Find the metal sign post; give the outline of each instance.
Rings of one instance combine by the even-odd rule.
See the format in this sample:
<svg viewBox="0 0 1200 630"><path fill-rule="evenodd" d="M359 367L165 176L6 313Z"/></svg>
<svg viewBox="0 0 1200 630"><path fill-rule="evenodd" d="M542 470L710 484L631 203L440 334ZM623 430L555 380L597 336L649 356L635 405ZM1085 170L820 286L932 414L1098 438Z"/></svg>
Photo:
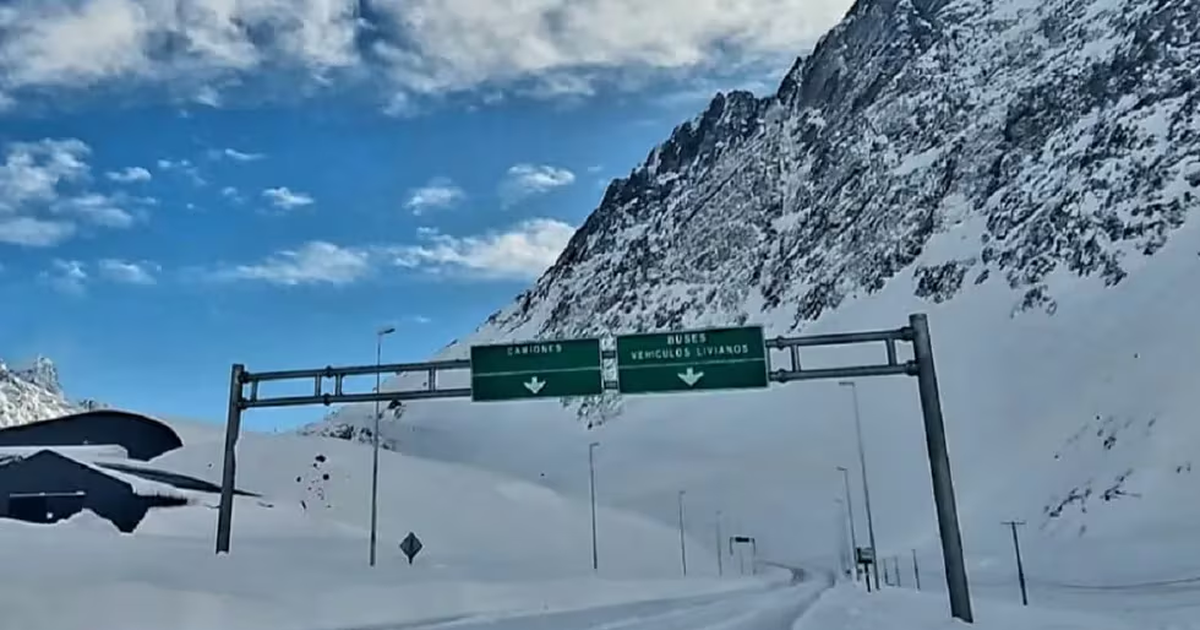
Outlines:
<svg viewBox="0 0 1200 630"><path fill-rule="evenodd" d="M755 537L745 536L734 536L730 538L730 549L732 555L732 548L734 544L747 544L751 545L751 560L752 574L757 574L757 545ZM740 547L739 549L739 557L740 555Z"/></svg>
<svg viewBox="0 0 1200 630"><path fill-rule="evenodd" d="M471 347L471 359L293 370L251 373L242 364L233 365L216 542L216 553L229 552L236 467L235 453L242 412L251 408L343 404L379 401L398 402L446 398L468 398L478 401L547 399L598 394L610 388L625 393L659 393L763 387L768 383L904 375L917 377L952 616L968 623L973 619L928 323L924 314L913 314L906 327L884 330L762 339L762 328L754 327L686 331L664 334L618 336L616 351L602 351L598 339L583 339L529 342ZM808 369L800 365L801 348L884 343L886 360L871 364ZM346 393L342 384L348 376L425 373L425 385L418 389L383 392ZM263 382L309 380L314 384L312 395L259 397L258 385ZM439 371L471 370L471 388L444 388L437 386ZM788 368L770 370L769 350L787 351L790 359ZM602 380L602 360L615 360L619 380L613 384ZM896 342L912 343L914 359L903 363L897 359ZM332 391L325 391L325 381L332 381Z"/></svg>

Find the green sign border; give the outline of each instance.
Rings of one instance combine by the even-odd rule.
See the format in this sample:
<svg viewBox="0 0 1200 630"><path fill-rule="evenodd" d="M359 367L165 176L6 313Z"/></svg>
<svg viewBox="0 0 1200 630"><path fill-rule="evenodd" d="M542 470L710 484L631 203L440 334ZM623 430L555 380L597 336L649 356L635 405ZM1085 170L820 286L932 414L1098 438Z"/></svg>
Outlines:
<svg viewBox="0 0 1200 630"><path fill-rule="evenodd" d="M605 384L603 358L603 343L601 337L585 337L542 339L533 339L517 341L476 344L469 346L469 352L472 356L476 348L503 348L528 345L562 343L591 343L596 345L596 365L564 369L520 370L499 372L490 372L476 373L473 364L469 371L471 403L482 403L549 400L566 397L576 397L602 394L606 389ZM577 375L584 372L595 372L597 376L597 391L566 396L534 394L518 390L516 395L505 397L495 397L477 398L476 379L510 379L514 377L535 376L547 376L557 374L572 374Z"/></svg>
<svg viewBox="0 0 1200 630"><path fill-rule="evenodd" d="M771 383L771 349L767 344L766 328L761 324L738 326L717 326L657 332L633 333L614 336L614 350L616 358L616 392L623 396L666 395L675 394L721 392L744 392L767 389ZM625 392L621 388L621 354L619 348L620 339L655 337L680 334L736 331L756 328L762 341L762 358L764 374L764 385L745 387L719 387L692 389L679 389ZM698 367L707 362L701 361L671 364L665 363L635 366L625 366L625 370L656 369L665 369L669 367L682 367L687 366Z"/></svg>

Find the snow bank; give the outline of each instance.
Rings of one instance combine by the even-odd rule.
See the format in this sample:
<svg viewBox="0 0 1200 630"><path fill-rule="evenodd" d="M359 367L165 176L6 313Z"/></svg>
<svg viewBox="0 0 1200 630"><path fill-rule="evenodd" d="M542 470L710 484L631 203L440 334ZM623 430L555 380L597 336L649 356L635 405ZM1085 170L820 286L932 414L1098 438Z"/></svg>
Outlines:
<svg viewBox="0 0 1200 630"><path fill-rule="evenodd" d="M887 589L869 594L853 586L843 585L827 591L807 613L795 623L792 630L965 630L970 627L976 630L1134 630L1139 626L1123 625L1117 621L1075 613L1001 604L986 600L975 602L974 624L963 623L950 618L946 596L899 589Z"/></svg>
<svg viewBox="0 0 1200 630"><path fill-rule="evenodd" d="M689 567L689 578L680 579L678 531L640 517L605 508L599 511L600 573L592 574L589 505L534 484L458 466L385 452L381 458L379 566L367 567L370 447L343 441L287 435L247 434L239 444L239 486L264 494L261 498L240 497L236 500L231 555L214 555L217 496L197 492L193 505L151 511L135 533L127 536L88 511L53 526L0 520L0 554L6 561L0 580L0 630L251 630L275 628L324 630L483 614L514 614L572 609L769 587L787 578L780 571L754 578L717 578L703 566ZM219 427L191 427L186 447L159 458L154 465L219 482L221 435ZM426 545L411 566L400 552L397 542L410 531L416 532Z"/></svg>

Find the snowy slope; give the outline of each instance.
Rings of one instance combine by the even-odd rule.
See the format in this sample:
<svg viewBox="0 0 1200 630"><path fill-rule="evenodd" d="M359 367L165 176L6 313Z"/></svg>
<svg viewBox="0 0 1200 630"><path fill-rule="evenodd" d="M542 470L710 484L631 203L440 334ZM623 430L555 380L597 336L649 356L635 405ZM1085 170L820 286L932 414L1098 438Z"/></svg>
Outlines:
<svg viewBox="0 0 1200 630"><path fill-rule="evenodd" d="M752 323L763 323L773 335L897 327L915 310L930 313L967 551L973 575L1006 568L1011 552L1001 520L1024 519L1048 544L1042 580L1072 582L1080 570L1115 583L1200 573L1200 554L1185 538L1200 522L1191 477L1200 442L1191 421L1200 402L1193 376L1200 367L1200 298L1191 290L1200 264L1200 237L1192 215L1200 199L1200 14L1189 0L865 0L784 78L777 95L760 100L742 92L719 96L702 115L682 126L626 179L617 180L556 263L531 289L436 358L464 358L471 343ZM769 392L481 405L456 400L413 403L388 423L386 439L401 451L493 468L574 493L587 492L577 473L589 440L600 439L598 476L604 501L672 522L677 490L687 489L691 534L712 540L717 509L731 528L758 536L765 552L778 560L832 562L841 482L835 466L855 464L848 392L829 382L774 387ZM879 551L889 556L917 548L937 566L934 519L914 382L902 377L860 383ZM370 412L352 405L305 432L359 436ZM809 367L877 359L882 350L849 349L805 355ZM420 377L401 376L384 387L421 387ZM1139 560L1149 544L1170 566ZM465 373L440 380L442 387L465 386ZM1073 562L1084 555L1106 560L1101 566Z"/></svg>
<svg viewBox="0 0 1200 630"><path fill-rule="evenodd" d="M472 577L499 576L521 565L525 576L551 577L591 572L590 514L587 502L564 498L541 486L448 464L385 453L381 463L381 485L387 496L380 503L380 535L390 556L399 558L397 544L410 530L418 533L426 545L420 557L428 567L443 567L449 572L470 569ZM350 527L352 536L362 536L369 511L370 447L339 440L250 433L239 442L238 485L265 494L276 507L262 514L307 513L307 520ZM597 526L606 532L606 577L676 577L679 573L678 532L646 519L601 508ZM187 447L154 460L165 468L219 481L223 434L213 430L206 441L193 436ZM258 502L249 498L236 514L247 514L246 527L253 527L259 518ZM205 521L198 535L211 535L212 523ZM696 574L715 574L715 570L698 565ZM234 546L242 536L235 525ZM629 545L628 554L615 547ZM586 467L578 472L586 478Z"/></svg>
<svg viewBox="0 0 1200 630"><path fill-rule="evenodd" d="M247 434L240 444L239 486L262 494L263 498L237 498L231 554L217 558L213 553L216 496L206 495L195 505L152 512L133 535L119 535L111 525L86 513L54 527L0 520L0 551L7 567L0 577L0 628L74 630L245 629L260 628L331 629L471 614L562 610L635 601L761 589L787 580L787 574L719 580L703 566L690 567L688 580L679 579L678 532L645 519L604 508L599 513L602 571L594 576L591 565L588 505L532 484L458 466L385 453L381 460L380 559L374 570L366 566L370 449L342 440ZM155 460L154 465L218 482L222 433L214 425L178 425L186 446ZM410 567L398 549L398 541L413 530L426 545Z"/></svg>

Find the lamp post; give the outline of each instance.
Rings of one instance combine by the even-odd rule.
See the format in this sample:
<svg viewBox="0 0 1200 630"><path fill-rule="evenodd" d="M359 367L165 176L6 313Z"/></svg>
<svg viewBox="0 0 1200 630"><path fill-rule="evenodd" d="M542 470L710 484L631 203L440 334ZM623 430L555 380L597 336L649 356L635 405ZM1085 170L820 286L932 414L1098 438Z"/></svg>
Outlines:
<svg viewBox="0 0 1200 630"><path fill-rule="evenodd" d="M856 581L861 572L857 559L857 552L858 548L857 541L850 489L849 472L847 468L839 465L837 469L842 473L845 497L845 505L849 522L851 543L852 548L851 553L851 561L853 565L853 569Z"/></svg>
<svg viewBox="0 0 1200 630"><path fill-rule="evenodd" d="M851 552L849 562L847 562L846 535L846 530L844 521L845 517L845 504L843 499L835 498L834 503L840 508L836 511L838 530L836 539L837 555L839 566L839 581L844 577L849 576L851 572L850 564L853 565L853 555Z"/></svg>
<svg viewBox="0 0 1200 630"><path fill-rule="evenodd" d="M601 443L597 442L590 442L588 452L589 474L589 480L591 500L591 534L593 570L598 572L597 528L596 511L595 476L594 461L594 454L595 448Z"/></svg>
<svg viewBox="0 0 1200 630"><path fill-rule="evenodd" d="M375 400L374 405L372 474L371 489L370 541L369 563L372 567L376 565L378 500L379 453L380 447L380 400ZM377 330L376 359L376 367L381 366L382 346L383 337L395 332L395 326L387 326ZM376 393L381 393L381 374L377 369L376 376Z"/></svg>
<svg viewBox="0 0 1200 630"><path fill-rule="evenodd" d="M723 577L722 537L721 532L721 510L717 510L716 513L715 527L716 541L716 549L718 572L718 577Z"/></svg>
<svg viewBox="0 0 1200 630"><path fill-rule="evenodd" d="M871 567L876 589L880 588L879 579L878 562L869 489L865 459L859 402L855 381L839 381L839 386L847 387L851 390L852 396L859 458L868 528L869 543L872 551L872 560Z"/></svg>
<svg viewBox="0 0 1200 630"><path fill-rule="evenodd" d="M687 576L686 550L684 519L684 508L683 499L685 494L685 490L678 490L678 504L679 526L682 575Z"/></svg>

